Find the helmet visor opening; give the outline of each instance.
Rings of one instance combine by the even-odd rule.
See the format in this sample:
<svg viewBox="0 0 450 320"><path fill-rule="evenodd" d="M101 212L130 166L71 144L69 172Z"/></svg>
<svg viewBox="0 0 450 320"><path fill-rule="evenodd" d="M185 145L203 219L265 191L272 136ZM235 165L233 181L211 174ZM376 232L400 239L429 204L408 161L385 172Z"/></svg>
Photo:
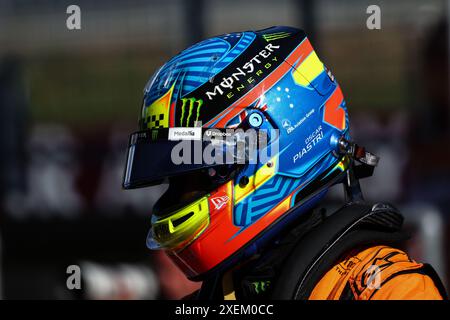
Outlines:
<svg viewBox="0 0 450 320"><path fill-rule="evenodd" d="M182 175L172 177L168 179L169 186L166 191L155 204L153 208L152 215L155 215L161 218L171 214L180 208L212 192L235 177L242 167L238 165L232 165L230 166L222 166L190 172Z"/></svg>

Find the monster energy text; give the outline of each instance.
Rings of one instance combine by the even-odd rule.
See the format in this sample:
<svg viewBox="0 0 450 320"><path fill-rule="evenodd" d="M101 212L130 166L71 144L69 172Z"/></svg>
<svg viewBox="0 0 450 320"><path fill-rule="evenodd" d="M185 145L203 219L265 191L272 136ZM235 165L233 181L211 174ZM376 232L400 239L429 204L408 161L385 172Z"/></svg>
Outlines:
<svg viewBox="0 0 450 320"><path fill-rule="evenodd" d="M228 99L232 98L234 96L233 87L238 92L244 89L249 85L256 81L253 75L260 77L265 74L265 72L273 67L273 62L278 62L278 58L274 55L269 61L268 59L276 49L280 49L280 45L274 45L269 43L261 51L241 67L237 67L235 72L228 77L223 77L223 78L219 85L215 86L213 91L207 91L206 94L209 100L213 100L214 96L224 94L224 90L229 89L230 90L226 95ZM235 88L235 82L239 84ZM263 66L258 68L259 65Z"/></svg>

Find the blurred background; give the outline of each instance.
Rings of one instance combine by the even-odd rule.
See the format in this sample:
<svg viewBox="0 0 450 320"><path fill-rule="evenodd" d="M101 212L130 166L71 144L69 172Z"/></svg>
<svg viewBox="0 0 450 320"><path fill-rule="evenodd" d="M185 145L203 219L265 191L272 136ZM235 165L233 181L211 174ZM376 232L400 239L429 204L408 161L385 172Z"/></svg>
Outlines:
<svg viewBox="0 0 450 320"><path fill-rule="evenodd" d="M121 185L128 134L136 129L144 85L156 68L185 47L206 37L230 32L264 28L276 25L289 25L305 29L323 62L330 67L343 89L350 112L353 138L382 158L374 177L363 182L366 198L372 201L389 201L401 208L414 235L407 245L413 258L432 263L446 283L449 279L450 148L449 34L450 0L398 0L394 1L268 0L163 0L94 1L82 0L0 0L0 299L141 299L178 298L194 290L199 285L185 280L164 256L146 249L145 240L150 224L149 218L152 205L162 192L163 186L124 192ZM83 277L82 290L67 290L67 266L76 264L81 267ZM376 3L381 9L381 30L370 30L366 27L367 7ZM81 30L67 30L67 6L75 4L81 8ZM336 201L338 195L332 192L328 201Z"/></svg>

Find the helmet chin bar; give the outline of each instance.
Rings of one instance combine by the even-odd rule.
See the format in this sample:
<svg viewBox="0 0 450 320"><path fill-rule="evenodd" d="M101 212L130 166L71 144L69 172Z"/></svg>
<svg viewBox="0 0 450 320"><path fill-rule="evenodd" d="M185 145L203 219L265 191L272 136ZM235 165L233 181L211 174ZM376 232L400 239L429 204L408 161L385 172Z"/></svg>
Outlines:
<svg viewBox="0 0 450 320"><path fill-rule="evenodd" d="M344 184L344 189L346 198L346 202L355 202L364 201L364 200L359 181L360 179L372 176L375 168L379 161L379 157L365 150L365 148L360 146L353 142L347 140L343 137L340 137L338 144L340 154L349 156L350 162L349 167L347 171L347 175Z"/></svg>

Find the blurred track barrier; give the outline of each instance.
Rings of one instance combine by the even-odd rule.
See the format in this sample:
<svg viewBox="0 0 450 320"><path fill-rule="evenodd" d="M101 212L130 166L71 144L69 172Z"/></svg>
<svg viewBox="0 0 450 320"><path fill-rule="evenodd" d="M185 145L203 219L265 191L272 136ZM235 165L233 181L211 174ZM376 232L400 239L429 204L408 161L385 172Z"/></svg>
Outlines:
<svg viewBox="0 0 450 320"><path fill-rule="evenodd" d="M152 299L157 299L159 292L159 283L156 274L149 268L143 265L135 264L123 264L114 266L99 264L92 262L83 262L80 264L83 283L84 298L92 300L129 300Z"/></svg>
<svg viewBox="0 0 450 320"><path fill-rule="evenodd" d="M441 279L445 286L447 284L446 271L446 253L445 246L444 221L443 214L435 207L429 204L423 203L412 203L400 208L405 218L405 223L412 226L416 231L415 237L419 248L416 248L421 256L419 257L423 262L431 264L441 278Z"/></svg>

